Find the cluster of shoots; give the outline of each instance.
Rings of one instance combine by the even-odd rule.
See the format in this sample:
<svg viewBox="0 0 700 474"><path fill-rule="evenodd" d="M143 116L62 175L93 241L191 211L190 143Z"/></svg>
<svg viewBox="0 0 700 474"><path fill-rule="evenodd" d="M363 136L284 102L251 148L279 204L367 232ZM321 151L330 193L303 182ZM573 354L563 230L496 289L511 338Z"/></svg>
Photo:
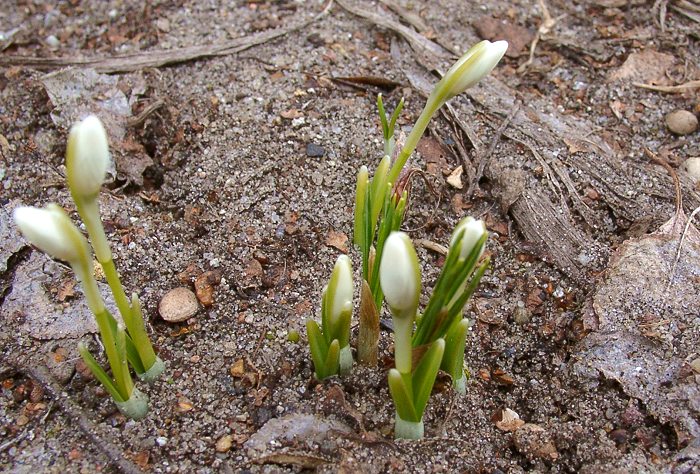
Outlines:
<svg viewBox="0 0 700 474"><path fill-rule="evenodd" d="M482 221L468 217L463 219L454 230L444 265L424 311L420 314L421 275L417 256L410 238L400 230L405 214L410 192L410 174L404 168L433 116L448 100L473 86L493 69L503 56L508 46L505 41L482 41L473 47L449 69L432 91L422 112L403 143L395 138L395 127L403 105L402 99L391 116L387 116L381 96L377 99L384 140L384 154L371 179L367 166L362 166L357 175L353 240L362 257L357 356L360 363L372 366L378 364L379 314L385 300L392 316L394 332L395 367L389 371L389 388L396 409L395 438L419 439L423 437L423 415L438 371L443 370L451 376L456 392L465 393L464 353L469 322L463 315L464 308L489 264L489 258L482 259L488 234ZM352 305L352 270L347 256L340 256L329 283L322 293L322 329L313 321L308 322L307 327L316 376L319 380L351 370L352 358L349 346Z"/></svg>
<svg viewBox="0 0 700 474"><path fill-rule="evenodd" d="M49 204L46 208L20 207L14 211L14 219L25 238L53 258L67 262L72 268L83 289L89 307L95 318L111 375L102 368L85 344L81 342L78 347L83 360L113 399L120 411L129 418L139 419L146 415L148 408L148 397L135 386L130 367L142 381L151 382L157 379L164 369L164 363L156 354L146 331L140 303L136 292L128 298L120 281L100 216L99 195L110 161L107 138L104 128L97 117L89 116L71 128L67 144L66 161L68 187L77 210L87 230L94 255L103 270L121 317L120 322L107 309L95 279L92 252L88 241L63 209L55 204Z"/></svg>

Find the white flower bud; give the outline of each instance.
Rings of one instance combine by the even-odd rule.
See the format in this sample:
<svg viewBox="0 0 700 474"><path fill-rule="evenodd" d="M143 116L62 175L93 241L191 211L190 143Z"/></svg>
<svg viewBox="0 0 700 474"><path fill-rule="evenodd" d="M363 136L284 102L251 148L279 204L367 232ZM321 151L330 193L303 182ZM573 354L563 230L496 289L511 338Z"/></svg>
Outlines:
<svg viewBox="0 0 700 474"><path fill-rule="evenodd" d="M475 220L473 217L469 216L460 221L460 222L456 227L452 235L450 245L451 249L454 244L456 239L460 232L464 231L464 234L460 243L460 248L457 250L461 253L459 259L465 259L472 251L474 247L482 237L487 233L484 222L481 220ZM483 254L485 245L482 245L479 255Z"/></svg>
<svg viewBox="0 0 700 474"><path fill-rule="evenodd" d="M448 88L445 101L463 92L474 85L491 72L504 55L508 47L507 41L497 41L492 43L488 40L484 40L474 46L457 61L449 70L442 79L444 86Z"/></svg>
<svg viewBox="0 0 700 474"><path fill-rule="evenodd" d="M50 205L45 209L30 207L19 207L14 210L14 219L22 234L34 245L54 258L68 262L72 264L84 260L87 247L86 240L61 208L55 205Z"/></svg>
<svg viewBox="0 0 700 474"><path fill-rule="evenodd" d="M335 264L330 283L332 290L333 299L332 304L332 318L335 319L343 312L352 311L353 287L353 278L351 261L347 255L340 255Z"/></svg>
<svg viewBox="0 0 700 474"><path fill-rule="evenodd" d="M107 137L106 133L102 124L96 116L92 115L73 125L69 134L66 156L66 162L68 183L72 194L79 197L95 197L104 181L106 172L110 162Z"/></svg>
<svg viewBox="0 0 700 474"><path fill-rule="evenodd" d="M420 271L417 256L410 238L404 232L392 232L386 240L384 245L379 272L380 284L386 300L395 316L409 316L413 318L418 305L421 290Z"/></svg>

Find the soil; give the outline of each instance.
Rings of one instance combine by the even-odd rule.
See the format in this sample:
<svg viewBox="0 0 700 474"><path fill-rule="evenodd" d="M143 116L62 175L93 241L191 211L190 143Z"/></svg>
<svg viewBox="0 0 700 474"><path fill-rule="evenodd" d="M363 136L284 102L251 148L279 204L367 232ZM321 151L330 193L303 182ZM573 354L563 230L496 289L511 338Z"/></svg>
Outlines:
<svg viewBox="0 0 700 474"><path fill-rule="evenodd" d="M663 118L675 109L699 114L700 15L697 1L471 2L458 1L305 1L20 2L0 12L0 187L0 319L0 468L13 472L500 472L700 472L700 239L688 217L700 204L695 182L681 167L686 158L700 157L700 134L675 135ZM320 294L339 252L348 252L358 268L358 255L351 243L355 175L361 164L374 169L383 150L375 97L381 92L390 111L403 96L407 103L398 125L404 134L420 114L426 90L460 53L481 39L508 39L513 46L490 78L450 102L450 110L436 117L410 164L425 173L415 179L405 228L413 238L445 245L455 224L466 214L484 219L491 234L488 247L493 263L467 310L474 323L464 359L471 372L465 397L453 393L448 377L440 375L425 415L426 437L423 441L393 441L393 410L385 374L392 365L391 333L382 332L379 367L356 367L350 376L315 382L303 325L319 313ZM78 219L65 184L64 152L68 126L90 111L107 122L116 167L101 197L103 217L125 288L140 294L153 341L168 370L156 384L139 385L151 400L148 417L135 423L122 417L76 355L79 339L98 349L94 325L68 269L25 244L9 217L14 206L58 203ZM181 324L164 322L157 310L167 291L183 286L197 292L201 308ZM444 258L429 245L418 245L426 301Z"/></svg>

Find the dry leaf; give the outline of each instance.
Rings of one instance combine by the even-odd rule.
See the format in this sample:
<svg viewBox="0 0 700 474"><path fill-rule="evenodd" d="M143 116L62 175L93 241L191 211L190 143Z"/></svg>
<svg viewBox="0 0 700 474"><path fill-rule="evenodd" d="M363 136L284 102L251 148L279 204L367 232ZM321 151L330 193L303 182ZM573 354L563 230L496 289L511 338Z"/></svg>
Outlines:
<svg viewBox="0 0 700 474"><path fill-rule="evenodd" d="M344 253L347 252L347 244L348 238L346 234L342 232L331 230L328 234L325 241L326 245L328 245L337 249Z"/></svg>
<svg viewBox="0 0 700 474"><path fill-rule="evenodd" d="M452 171L446 179L447 183L453 187L457 189L462 189L463 185L461 177L463 172L462 166L460 165Z"/></svg>
<svg viewBox="0 0 700 474"><path fill-rule="evenodd" d="M525 424L524 420L520 419L519 414L509 408L505 408L496 412L492 418L492 420L495 424L497 428L503 431L507 432L511 432L515 431L520 427Z"/></svg>

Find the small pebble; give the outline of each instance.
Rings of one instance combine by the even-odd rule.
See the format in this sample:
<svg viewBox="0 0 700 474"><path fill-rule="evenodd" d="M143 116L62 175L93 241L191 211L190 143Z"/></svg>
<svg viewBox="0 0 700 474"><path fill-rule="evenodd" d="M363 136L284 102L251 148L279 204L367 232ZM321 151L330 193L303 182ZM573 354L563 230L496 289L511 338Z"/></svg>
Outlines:
<svg viewBox="0 0 700 474"><path fill-rule="evenodd" d="M47 45L51 48L54 49L58 48L60 46L60 42L57 37L53 35L48 35L45 40Z"/></svg>
<svg viewBox="0 0 700 474"><path fill-rule="evenodd" d="M314 143L308 143L306 149L306 153L308 157L322 157L325 155L325 151L324 147L321 146Z"/></svg>
<svg viewBox="0 0 700 474"><path fill-rule="evenodd" d="M695 132L698 128L698 119L693 113L685 110L676 110L666 115L665 119L668 129L672 132L679 135L686 135Z"/></svg>
<svg viewBox="0 0 700 474"><path fill-rule="evenodd" d="M692 178L694 182L700 181L700 157L691 157L686 160L682 165L682 169Z"/></svg>
<svg viewBox="0 0 700 474"><path fill-rule="evenodd" d="M232 436L230 435L225 435L220 438L216 443L215 447L216 451L222 453L226 452L230 450L232 445Z"/></svg>
<svg viewBox="0 0 700 474"><path fill-rule="evenodd" d="M181 322L186 320L195 315L199 307L197 299L194 293L186 287L178 287L165 294L161 300L158 307L159 313L164 320L170 322Z"/></svg>
<svg viewBox="0 0 700 474"><path fill-rule="evenodd" d="M523 325L529 322L532 316L531 312L525 305L523 301L518 301L515 308L513 312L513 318L517 325Z"/></svg>
<svg viewBox="0 0 700 474"><path fill-rule="evenodd" d="M161 447L167 444L168 439L166 437L160 436L155 439L156 444Z"/></svg>

